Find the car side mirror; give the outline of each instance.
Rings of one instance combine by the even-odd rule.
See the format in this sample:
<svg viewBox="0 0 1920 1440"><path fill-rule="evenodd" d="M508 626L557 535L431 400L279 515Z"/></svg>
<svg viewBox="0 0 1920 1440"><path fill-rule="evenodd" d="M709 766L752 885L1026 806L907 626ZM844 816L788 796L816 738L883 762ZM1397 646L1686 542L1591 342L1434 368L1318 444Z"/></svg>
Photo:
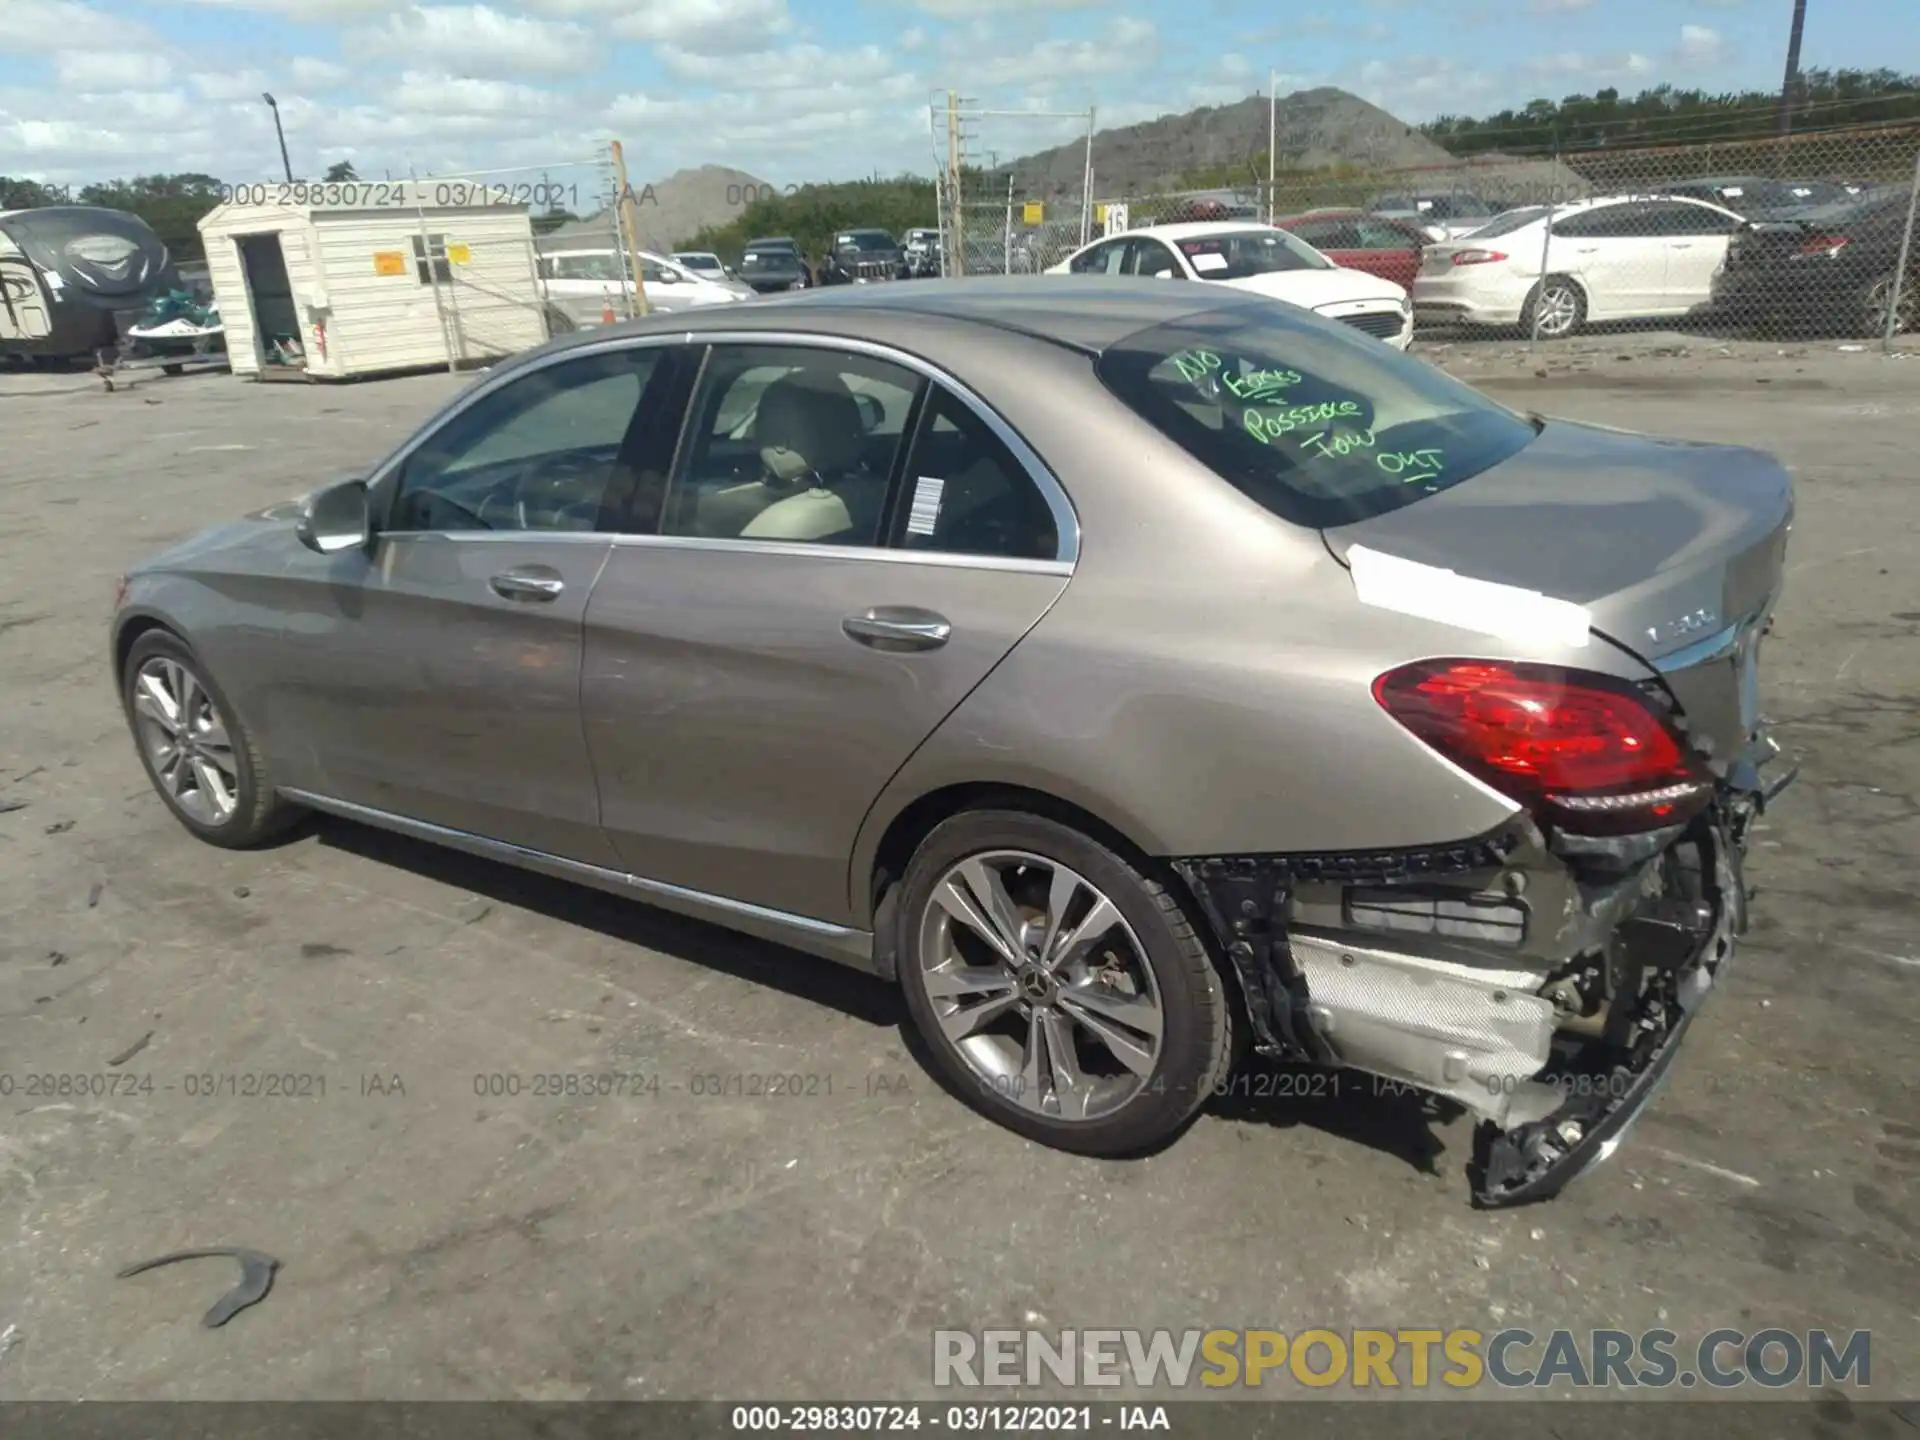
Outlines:
<svg viewBox="0 0 1920 1440"><path fill-rule="evenodd" d="M355 479L333 484L313 492L303 500L295 531L302 544L320 554L334 554L366 546L371 538L371 512L369 491L365 481Z"/></svg>

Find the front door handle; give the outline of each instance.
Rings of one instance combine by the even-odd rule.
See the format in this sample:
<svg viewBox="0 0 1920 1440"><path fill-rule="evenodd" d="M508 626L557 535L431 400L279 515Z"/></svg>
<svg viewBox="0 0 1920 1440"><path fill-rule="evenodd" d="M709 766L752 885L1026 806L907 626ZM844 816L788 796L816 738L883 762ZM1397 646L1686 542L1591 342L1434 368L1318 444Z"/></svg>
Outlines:
<svg viewBox="0 0 1920 1440"><path fill-rule="evenodd" d="M858 615L847 617L842 623L843 632L858 642L883 651L924 651L942 647L951 636L952 628L946 618L932 611L911 607L876 607Z"/></svg>
<svg viewBox="0 0 1920 1440"><path fill-rule="evenodd" d="M557 598L565 588L563 579L548 567L530 566L511 570L492 576L488 584L495 594L510 600L530 602L547 602Z"/></svg>

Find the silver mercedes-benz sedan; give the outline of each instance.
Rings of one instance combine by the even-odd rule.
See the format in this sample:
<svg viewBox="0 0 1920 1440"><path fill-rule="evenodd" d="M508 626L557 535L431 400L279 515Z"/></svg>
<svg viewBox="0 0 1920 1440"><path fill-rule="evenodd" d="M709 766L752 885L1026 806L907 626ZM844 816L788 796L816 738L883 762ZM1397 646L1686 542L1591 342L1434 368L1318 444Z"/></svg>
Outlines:
<svg viewBox="0 0 1920 1440"><path fill-rule="evenodd" d="M254 846L315 809L573 879L842 961L897 981L943 1080L993 1119L1052 1146L1110 1156L1164 1144L1216 1093L1245 1053L1360 1072L1448 1097L1480 1117L1471 1182L1483 1205L1544 1198L1611 1151L1651 1097L1746 921L1741 861L1751 820L1787 782L1757 709L1756 655L1781 590L1793 490L1781 465L1752 450L1647 437L1517 413L1349 326L1233 289L1082 276L843 288L614 326L559 340L483 375L370 474L198 536L127 575L112 628L111 660L141 758L180 822L212 844Z"/></svg>

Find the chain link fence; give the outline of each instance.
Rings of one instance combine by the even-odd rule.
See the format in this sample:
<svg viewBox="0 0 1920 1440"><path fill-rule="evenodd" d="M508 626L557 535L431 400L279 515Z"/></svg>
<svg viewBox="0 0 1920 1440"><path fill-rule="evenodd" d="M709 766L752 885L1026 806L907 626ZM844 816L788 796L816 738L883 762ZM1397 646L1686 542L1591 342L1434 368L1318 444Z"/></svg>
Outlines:
<svg viewBox="0 0 1920 1440"><path fill-rule="evenodd" d="M930 113L940 200L943 276L1036 274L1067 259L1091 237L1090 183L1095 111L983 110L953 92L935 101Z"/></svg>
<svg viewBox="0 0 1920 1440"><path fill-rule="evenodd" d="M1419 333L1429 338L1521 334L1539 342L1636 325L1705 327L1719 334L1781 339L1827 336L1857 343L1911 344L1920 333L1920 127L1901 125L1821 131L1774 139L1635 150L1616 147L1548 155L1506 155L1414 170L1334 169L1278 176L1271 186L1106 196L1093 206L1095 237L1155 225L1208 220L1279 224L1342 266L1366 271L1412 291Z"/></svg>

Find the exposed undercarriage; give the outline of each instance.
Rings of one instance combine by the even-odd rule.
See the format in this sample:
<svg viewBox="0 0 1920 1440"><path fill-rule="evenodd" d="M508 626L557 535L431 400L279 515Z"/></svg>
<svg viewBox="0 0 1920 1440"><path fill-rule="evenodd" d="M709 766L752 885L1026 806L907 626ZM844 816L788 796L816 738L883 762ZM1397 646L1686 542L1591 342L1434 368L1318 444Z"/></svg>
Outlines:
<svg viewBox="0 0 1920 1440"><path fill-rule="evenodd" d="M1364 854L1188 858L1175 862L1241 981L1256 1052L1279 1060L1348 1067L1448 1097L1479 1116L1471 1178L1476 1203L1493 1208L1548 1198L1609 1154L1661 1087L1684 1032L1729 959L1748 914L1742 863L1751 822L1793 777L1762 783L1759 769L1778 752L1764 739L1720 781L1710 806L1682 826L1604 840L1564 833L1523 813L1493 834L1451 846Z"/></svg>

